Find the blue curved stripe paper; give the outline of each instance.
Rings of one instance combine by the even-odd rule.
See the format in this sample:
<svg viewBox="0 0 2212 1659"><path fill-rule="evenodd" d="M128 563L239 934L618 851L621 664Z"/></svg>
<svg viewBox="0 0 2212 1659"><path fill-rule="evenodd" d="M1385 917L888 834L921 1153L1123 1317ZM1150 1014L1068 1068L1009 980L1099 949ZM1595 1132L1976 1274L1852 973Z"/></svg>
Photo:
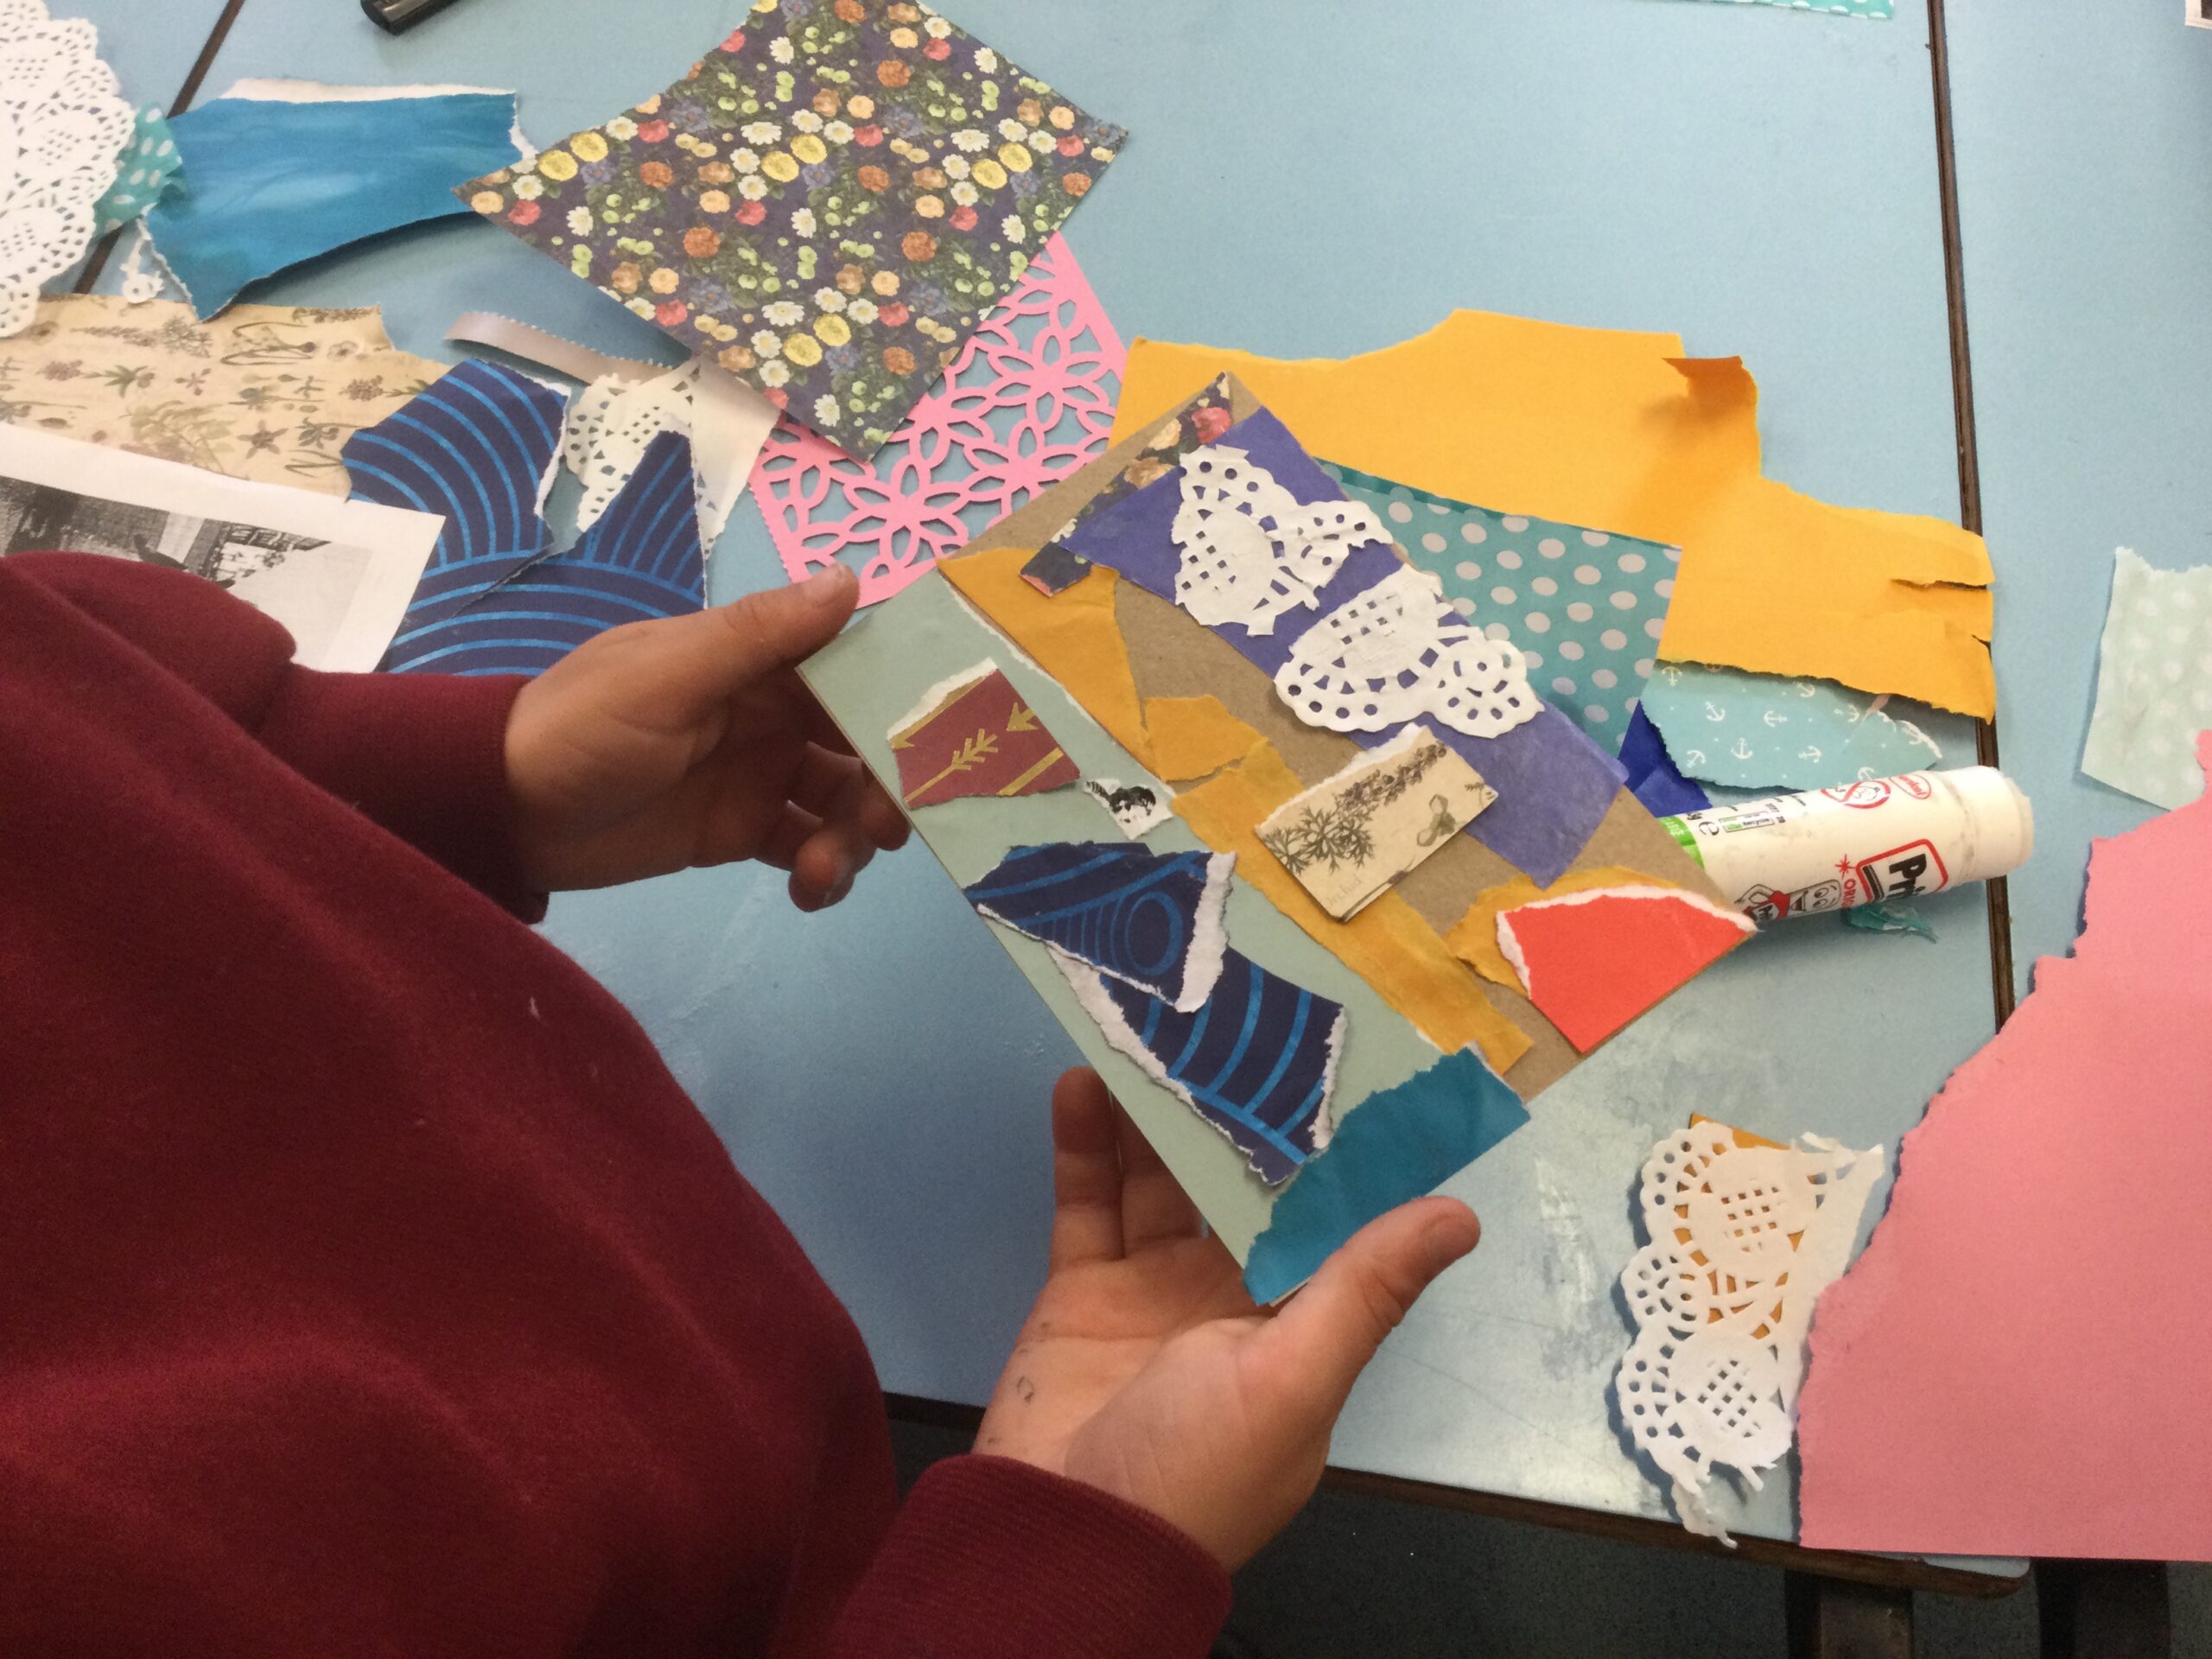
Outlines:
<svg viewBox="0 0 2212 1659"><path fill-rule="evenodd" d="M1258 1236L1247 1259L1243 1283L1255 1302L1269 1304L1307 1281L1333 1251L1370 1221L1399 1205L1429 1192L1529 1121L1527 1111L1513 1091L1471 1049L1450 1054L1404 1084L1373 1095L1344 1113L1327 1148L1275 1201L1268 1229Z"/></svg>
<svg viewBox="0 0 2212 1659"><path fill-rule="evenodd" d="M512 92L460 92L437 95L311 101L224 98L193 108L169 121L169 132L185 174L186 189L156 201L145 214L157 251L203 320L220 311L250 283L301 262L403 226L469 211L451 192L454 184L515 162L515 98Z"/></svg>
<svg viewBox="0 0 2212 1659"><path fill-rule="evenodd" d="M1194 1012L1179 1012L1166 1002L1102 975L1096 979L1116 1017L1100 1018L1108 1039L1153 1071L1245 1153L1254 1171L1272 1185L1289 1178L1312 1156L1332 1087L1344 1014L1342 1005L1270 973L1234 950L1226 950L1211 992Z"/></svg>
<svg viewBox="0 0 2212 1659"><path fill-rule="evenodd" d="M1190 851L1163 855L1141 845L1072 842L1015 848L990 874L964 890L970 903L985 916L1046 944L1131 987L1178 1007L1195 1007L1211 990L1223 958L1223 911L1232 856Z"/></svg>
<svg viewBox="0 0 2212 1659"><path fill-rule="evenodd" d="M680 434L666 430L652 439L635 472L593 529L569 551L552 557L506 552L461 562L442 572L458 585L457 594L410 615L383 664L389 671L537 674L597 633L627 622L683 613L705 607L705 587L689 442Z"/></svg>
<svg viewBox="0 0 2212 1659"><path fill-rule="evenodd" d="M409 623L417 626L480 593L518 559L534 558L546 550L549 531L536 505L541 483L555 460L566 403L562 394L519 372L488 362L469 361L459 365L383 421L353 433L340 450L356 499L438 513L446 524L409 612Z"/></svg>
<svg viewBox="0 0 2212 1659"><path fill-rule="evenodd" d="M1627 772L1625 785L1654 817L1675 816L1707 809L1713 804L1704 790L1678 771L1657 728L1639 704L1631 714L1619 747L1618 758Z"/></svg>

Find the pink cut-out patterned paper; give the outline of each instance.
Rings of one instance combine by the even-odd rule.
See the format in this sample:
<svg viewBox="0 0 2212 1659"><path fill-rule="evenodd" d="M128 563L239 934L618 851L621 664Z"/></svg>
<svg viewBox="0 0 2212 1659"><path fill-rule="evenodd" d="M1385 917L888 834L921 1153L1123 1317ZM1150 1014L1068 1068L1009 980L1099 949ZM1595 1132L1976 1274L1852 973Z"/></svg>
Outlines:
<svg viewBox="0 0 2212 1659"><path fill-rule="evenodd" d="M887 599L962 546L969 537L1096 457L1109 443L1126 348L1063 238L1055 233L1004 302L986 317L938 386L918 401L908 420L868 463L859 462L785 416L774 429L750 478L751 487L786 572L796 582L841 559L859 571L861 606Z"/></svg>

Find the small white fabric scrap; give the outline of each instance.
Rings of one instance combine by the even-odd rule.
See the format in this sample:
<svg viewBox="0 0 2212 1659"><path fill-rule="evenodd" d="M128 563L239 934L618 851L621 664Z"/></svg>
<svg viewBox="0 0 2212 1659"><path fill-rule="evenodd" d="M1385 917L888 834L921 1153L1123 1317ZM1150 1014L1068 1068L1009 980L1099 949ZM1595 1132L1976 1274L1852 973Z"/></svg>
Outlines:
<svg viewBox="0 0 2212 1659"><path fill-rule="evenodd" d="M2116 550L2109 607L2101 640L2095 701L2081 769L2090 778L2165 808L2177 808L2199 798L2205 776L2195 760L2195 737L2212 725L2212 565L2169 571L2152 567L2130 548Z"/></svg>
<svg viewBox="0 0 2212 1659"><path fill-rule="evenodd" d="M135 112L121 97L115 74L98 55L98 30L84 19L52 20L41 0L0 0L0 134L9 158L0 171L0 337L17 334L34 320L41 284L69 267L89 246L97 231L97 206L115 181L121 157L135 137Z"/></svg>
<svg viewBox="0 0 2212 1659"><path fill-rule="evenodd" d="M1372 508L1349 500L1302 505L1269 473L1235 445L1202 446L1183 460L1180 501L1171 534L1181 551L1176 578L1176 602L1208 627L1236 623L1255 634L1269 634L1281 615L1296 607L1318 608L1318 595L1351 550L1390 537Z"/></svg>
<svg viewBox="0 0 2212 1659"><path fill-rule="evenodd" d="M1675 1510L1688 1531L1733 1544L1703 1496L1716 1465L1732 1466L1752 1484L1789 1451L1808 1333L1818 1294L1847 1268L1864 1208L1886 1164L1882 1147L1860 1153L1808 1133L1796 1147L1741 1146L1730 1127L1708 1121L1658 1141L1643 1168L1639 1206L1647 1237L1620 1276L1637 1333L1616 1376L1616 1398L1631 1438L1669 1481Z"/></svg>
<svg viewBox="0 0 2212 1659"><path fill-rule="evenodd" d="M1471 737L1493 738L1538 715L1544 704L1528 684L1526 660L1510 642L1491 639L1445 602L1438 577L1407 564L1323 617L1297 639L1274 679L1280 696L1306 722L1344 733L1382 731L1423 715Z"/></svg>

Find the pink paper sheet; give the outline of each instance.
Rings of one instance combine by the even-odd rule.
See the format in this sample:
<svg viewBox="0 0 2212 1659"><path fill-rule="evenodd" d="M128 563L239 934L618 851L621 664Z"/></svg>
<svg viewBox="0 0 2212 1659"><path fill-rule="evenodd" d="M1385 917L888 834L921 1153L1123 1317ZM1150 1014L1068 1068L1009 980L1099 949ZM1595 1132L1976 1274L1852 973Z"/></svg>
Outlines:
<svg viewBox="0 0 2212 1659"><path fill-rule="evenodd" d="M2212 1560L2212 797L2094 847L2084 927L2071 957L2039 962L2033 991L1999 1035L1958 1070L1904 1146L1891 1210L1859 1262L1818 1303L1799 1426L1802 1541L1811 1547L1948 1554ZM2198 740L2199 763L2212 773L2212 734Z"/></svg>
<svg viewBox="0 0 2212 1659"><path fill-rule="evenodd" d="M795 582L842 557L859 569L862 606L887 599L978 531L1104 451L1110 434L1126 348L1063 238L1055 233L1005 302L988 315L939 385L916 404L908 420L868 463L861 463L787 417L773 429L750 483L785 570Z"/></svg>

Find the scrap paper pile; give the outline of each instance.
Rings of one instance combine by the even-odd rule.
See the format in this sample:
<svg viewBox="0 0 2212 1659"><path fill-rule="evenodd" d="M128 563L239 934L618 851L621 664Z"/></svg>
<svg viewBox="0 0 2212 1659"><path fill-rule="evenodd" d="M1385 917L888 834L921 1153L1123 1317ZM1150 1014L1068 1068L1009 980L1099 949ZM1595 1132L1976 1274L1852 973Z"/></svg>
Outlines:
<svg viewBox="0 0 2212 1659"><path fill-rule="evenodd" d="M1440 1182L1526 1118L1526 1103L1627 1024L1745 940L1753 924L1654 815L1706 804L1688 774L1825 785L1926 765L1932 746L1874 704L1885 695L1988 713L1989 565L1978 539L1940 523L1826 507L1760 476L1752 382L1738 362L1685 359L1678 341L1461 313L1421 340L1346 362L1274 363L1229 352L1140 342L1128 352L1114 449L1014 512L880 606L808 667L809 678L871 763L899 783L919 828L1238 1255L1262 1300L1290 1291L1357 1224ZM1643 697L1663 679L1700 741L1670 745ZM1204 862L1206 906L1172 905L1146 884ZM1782 1376L1787 1344L1758 1319L1742 1332ZM1798 1320L1818 1287L1809 1255L1795 1264Z"/></svg>

